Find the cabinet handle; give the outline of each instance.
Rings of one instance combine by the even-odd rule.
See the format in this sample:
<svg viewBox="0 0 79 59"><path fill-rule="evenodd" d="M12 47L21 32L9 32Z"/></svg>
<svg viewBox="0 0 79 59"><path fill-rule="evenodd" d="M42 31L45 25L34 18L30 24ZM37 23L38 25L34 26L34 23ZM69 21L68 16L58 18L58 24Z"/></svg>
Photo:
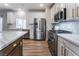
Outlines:
<svg viewBox="0 0 79 59"><path fill-rule="evenodd" d="M18 44L13 44L13 47L16 47L17 45Z"/></svg>

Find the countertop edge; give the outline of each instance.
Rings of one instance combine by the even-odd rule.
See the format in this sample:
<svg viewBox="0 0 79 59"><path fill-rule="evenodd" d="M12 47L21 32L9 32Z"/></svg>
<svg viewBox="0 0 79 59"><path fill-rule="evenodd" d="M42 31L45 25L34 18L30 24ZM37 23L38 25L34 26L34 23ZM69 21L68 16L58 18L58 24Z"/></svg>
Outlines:
<svg viewBox="0 0 79 59"><path fill-rule="evenodd" d="M56 35L58 36L71 43L79 47L79 43L73 41L68 39L67 38L62 36L58 34Z"/></svg>
<svg viewBox="0 0 79 59"><path fill-rule="evenodd" d="M21 35L15 39L9 42L7 43L9 44L5 43L7 44L0 47L0 52L2 50L12 43L20 38L26 34L27 34L27 32L23 32L25 33L21 33L23 34Z"/></svg>

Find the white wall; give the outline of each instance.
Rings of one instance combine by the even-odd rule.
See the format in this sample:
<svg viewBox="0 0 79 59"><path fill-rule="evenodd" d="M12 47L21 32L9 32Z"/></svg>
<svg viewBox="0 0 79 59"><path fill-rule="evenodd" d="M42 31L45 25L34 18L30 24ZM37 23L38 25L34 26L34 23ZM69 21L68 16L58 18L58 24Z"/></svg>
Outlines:
<svg viewBox="0 0 79 59"><path fill-rule="evenodd" d="M52 24L51 26L52 21L51 16L51 10L48 6L46 9L45 15L46 19L46 39L48 39L48 31L52 29Z"/></svg>
<svg viewBox="0 0 79 59"><path fill-rule="evenodd" d="M51 29L52 28L51 23L52 23L51 16L51 12L50 8L46 8L45 16L47 23L46 21L46 26L47 30L46 28L47 31Z"/></svg>

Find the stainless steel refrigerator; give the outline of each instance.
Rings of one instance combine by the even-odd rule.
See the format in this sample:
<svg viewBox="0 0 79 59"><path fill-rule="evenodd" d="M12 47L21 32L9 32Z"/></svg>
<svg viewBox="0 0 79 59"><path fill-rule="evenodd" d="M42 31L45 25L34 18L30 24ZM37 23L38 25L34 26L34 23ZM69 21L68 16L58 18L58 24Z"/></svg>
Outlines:
<svg viewBox="0 0 79 59"><path fill-rule="evenodd" d="M41 18L39 19L35 18L34 21L34 39L37 40L45 40L46 38L46 19L45 18Z"/></svg>

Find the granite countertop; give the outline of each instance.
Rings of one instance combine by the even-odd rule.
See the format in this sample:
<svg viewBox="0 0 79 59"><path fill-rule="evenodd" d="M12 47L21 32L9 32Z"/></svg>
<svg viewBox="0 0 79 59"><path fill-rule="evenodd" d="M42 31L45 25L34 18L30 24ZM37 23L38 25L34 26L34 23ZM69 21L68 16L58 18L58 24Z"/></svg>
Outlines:
<svg viewBox="0 0 79 59"><path fill-rule="evenodd" d="M69 41L78 46L79 46L79 34L58 34L58 36L64 38L64 39Z"/></svg>
<svg viewBox="0 0 79 59"><path fill-rule="evenodd" d="M28 32L26 31L4 31L0 33L0 50L1 50L6 47L13 42Z"/></svg>

